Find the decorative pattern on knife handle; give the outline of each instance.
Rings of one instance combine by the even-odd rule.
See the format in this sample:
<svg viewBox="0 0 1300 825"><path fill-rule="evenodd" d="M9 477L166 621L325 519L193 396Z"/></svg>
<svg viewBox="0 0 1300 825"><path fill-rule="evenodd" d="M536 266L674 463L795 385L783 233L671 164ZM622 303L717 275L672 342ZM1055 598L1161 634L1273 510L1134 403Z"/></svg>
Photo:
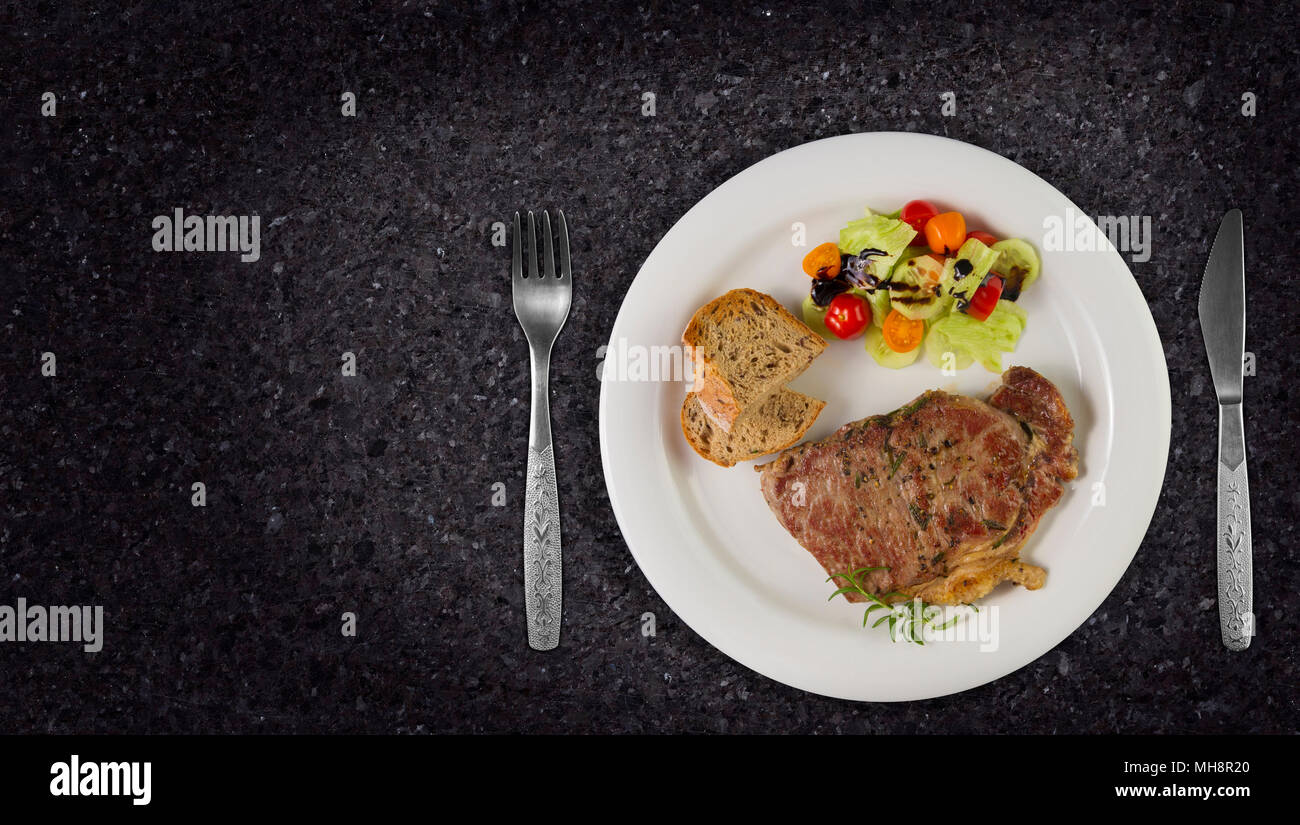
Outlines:
<svg viewBox="0 0 1300 825"><path fill-rule="evenodd" d="M1238 651L1248 648L1255 632L1253 611L1252 584L1251 531L1246 463L1243 459L1235 469L1230 469L1221 461L1218 465L1217 552L1220 619L1223 643L1230 650Z"/></svg>
<svg viewBox="0 0 1300 825"><path fill-rule="evenodd" d="M529 448L524 520L524 563L525 603L530 647L539 650L551 650L558 646L562 603L562 573L560 527L557 486L552 446L549 442L543 450Z"/></svg>

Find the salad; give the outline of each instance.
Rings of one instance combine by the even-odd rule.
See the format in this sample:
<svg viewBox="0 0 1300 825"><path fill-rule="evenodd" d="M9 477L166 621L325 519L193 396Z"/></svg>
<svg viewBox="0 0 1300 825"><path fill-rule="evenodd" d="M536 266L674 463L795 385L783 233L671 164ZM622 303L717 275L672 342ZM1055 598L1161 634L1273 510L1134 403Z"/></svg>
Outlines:
<svg viewBox="0 0 1300 825"><path fill-rule="evenodd" d="M803 272L812 279L810 292L803 302L803 319L808 326L830 340L865 337L865 348L879 365L897 369L913 364L924 348L929 363L943 369L964 369L977 362L992 372L1001 372L1001 354L1015 350L1028 316L1015 302L1038 277L1042 263L1032 245L1021 239L999 239L984 231L968 231L964 215L955 211L941 212L928 200L912 200L895 213L879 214L869 210L840 230L838 241L820 244L803 259Z"/></svg>

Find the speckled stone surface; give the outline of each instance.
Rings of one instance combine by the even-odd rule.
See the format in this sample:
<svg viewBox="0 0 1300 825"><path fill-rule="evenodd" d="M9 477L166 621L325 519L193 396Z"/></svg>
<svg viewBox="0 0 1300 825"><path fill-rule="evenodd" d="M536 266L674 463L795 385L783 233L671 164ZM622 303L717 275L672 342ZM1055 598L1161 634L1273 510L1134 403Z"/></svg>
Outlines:
<svg viewBox="0 0 1300 825"><path fill-rule="evenodd" d="M159 17L143 5L93 13L49 2L6 8L3 287L0 360L0 602L102 603L108 639L95 657L70 645L0 644L0 728L7 732L1227 732L1293 732L1297 725L1297 551L1296 304L1281 291L1297 270L1292 210L1297 156L1295 6L1119 2L980 10L963 3L785 10L754 4L606 8L378 3L359 16L347 2L309 12L183 2ZM874 129L940 133L1000 152L1052 182L1090 214L1151 215L1155 236L1151 262L1132 265L1166 348L1173 398L1172 447L1164 491L1145 543L1116 589L1086 625L1032 665L964 695L889 707L830 701L777 684L729 660L675 618L634 565L609 506L599 461L596 356L639 264L671 225L714 186L769 154L820 137ZM491 244L492 226L516 208L560 204L570 213L579 287L553 359L552 390L566 557L564 642L550 655L525 648L519 551L528 395L526 345L511 312L505 253ZM1246 387L1259 635L1249 652L1229 655L1218 642L1212 550L1215 405L1194 308L1200 276L1219 215L1234 204L1246 210L1250 305L1247 336L1259 368ZM198 214L260 214L263 258L152 252L150 220L179 206ZM940 92L957 92L958 116L940 116ZM42 92L58 95L57 118L39 116ZM340 635L342 612L358 614L357 638ZM340 116L340 94L357 94L357 117ZM207 484L207 507L190 506L192 482ZM342 352L357 354L358 376L340 375ZM657 636L642 638L639 616L657 614ZM40 376L44 351L57 354L57 377ZM656 93L656 117L641 116L642 92ZM1257 94L1257 117L1241 115L1244 92ZM506 485L506 507L491 506L494 483Z"/></svg>

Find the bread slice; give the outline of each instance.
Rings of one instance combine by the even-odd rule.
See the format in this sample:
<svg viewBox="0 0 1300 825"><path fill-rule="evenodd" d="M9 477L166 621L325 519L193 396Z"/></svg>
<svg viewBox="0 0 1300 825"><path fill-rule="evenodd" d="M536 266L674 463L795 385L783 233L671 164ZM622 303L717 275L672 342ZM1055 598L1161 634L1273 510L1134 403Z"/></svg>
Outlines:
<svg viewBox="0 0 1300 825"><path fill-rule="evenodd" d="M697 310L683 333L682 342L693 350L696 371L694 389L701 408L717 429L729 433L742 413L757 405L804 371L828 343L770 296L751 289L737 289L728 292Z"/></svg>
<svg viewBox="0 0 1300 825"><path fill-rule="evenodd" d="M777 452L797 442L809 428L825 406L825 402L782 387L772 394L756 408L745 412L736 419L730 433L718 430L703 409L697 394L688 392L681 412L682 429L688 441L700 456L724 467Z"/></svg>

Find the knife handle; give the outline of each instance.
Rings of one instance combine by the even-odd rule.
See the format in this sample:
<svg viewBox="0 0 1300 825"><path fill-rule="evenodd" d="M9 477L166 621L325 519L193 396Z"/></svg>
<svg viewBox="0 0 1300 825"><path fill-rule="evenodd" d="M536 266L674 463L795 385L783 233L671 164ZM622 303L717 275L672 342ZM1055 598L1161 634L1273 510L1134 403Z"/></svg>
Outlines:
<svg viewBox="0 0 1300 825"><path fill-rule="evenodd" d="M1255 618L1253 610L1251 524L1242 407L1241 402L1220 405L1219 458L1217 469L1217 502L1216 541L1220 623L1223 643L1229 650L1238 651L1247 649L1255 632Z"/></svg>

